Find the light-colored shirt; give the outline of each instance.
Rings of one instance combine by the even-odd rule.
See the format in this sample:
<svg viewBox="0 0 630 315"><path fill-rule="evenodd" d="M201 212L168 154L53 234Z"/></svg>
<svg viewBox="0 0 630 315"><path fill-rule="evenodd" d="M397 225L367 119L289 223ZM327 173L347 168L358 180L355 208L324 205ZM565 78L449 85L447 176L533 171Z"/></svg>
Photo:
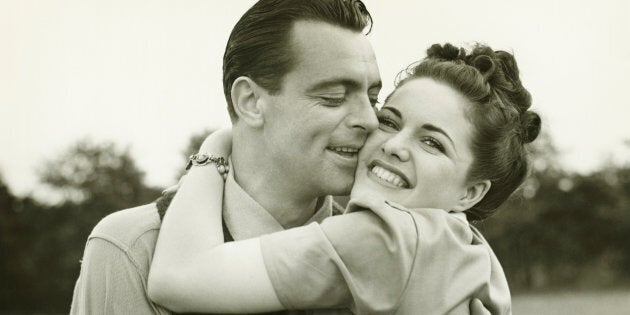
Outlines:
<svg viewBox="0 0 630 315"><path fill-rule="evenodd" d="M139 207L123 210L110 214L98 223L88 238L81 265L81 271L75 287L70 314L171 314L168 310L152 302L147 296L147 279L161 223L156 204L147 204ZM283 230L282 226L261 206L237 184L231 172L225 183L223 211L226 226L235 240L241 240ZM329 195L308 222L320 222L331 214L338 207Z"/></svg>
<svg viewBox="0 0 630 315"><path fill-rule="evenodd" d="M289 309L306 309L316 307L331 307L348 306L355 314L469 314L470 299L478 298L492 314L511 314L510 292L504 273L496 257L482 235L466 221L465 215L449 213L440 209L408 209L393 203L374 199L370 200L351 201L346 214L329 218L320 224L313 224L261 237L261 244L265 265L275 290L282 304Z"/></svg>

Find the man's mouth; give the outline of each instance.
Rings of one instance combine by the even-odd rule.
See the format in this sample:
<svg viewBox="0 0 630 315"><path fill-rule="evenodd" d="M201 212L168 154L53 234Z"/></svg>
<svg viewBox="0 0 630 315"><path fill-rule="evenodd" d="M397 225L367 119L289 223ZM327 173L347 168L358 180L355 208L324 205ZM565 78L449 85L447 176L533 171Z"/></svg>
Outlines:
<svg viewBox="0 0 630 315"><path fill-rule="evenodd" d="M358 148L339 146L330 146L326 148L333 152L342 156L349 157L355 157L357 154L359 150Z"/></svg>
<svg viewBox="0 0 630 315"><path fill-rule="evenodd" d="M409 188L410 186L409 182L402 174L398 174L394 171L378 165L373 165L369 170L369 172L379 179L394 186L398 188Z"/></svg>

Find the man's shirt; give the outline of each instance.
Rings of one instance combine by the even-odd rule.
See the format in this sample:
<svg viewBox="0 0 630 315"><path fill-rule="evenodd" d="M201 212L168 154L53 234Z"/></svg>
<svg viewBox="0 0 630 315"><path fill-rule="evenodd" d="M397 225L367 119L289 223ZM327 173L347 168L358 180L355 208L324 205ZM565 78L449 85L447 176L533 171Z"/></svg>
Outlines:
<svg viewBox="0 0 630 315"><path fill-rule="evenodd" d="M161 223L160 215L170 203L157 201L161 208L159 212L155 203L112 213L98 223L88 238L81 266L81 271L75 287L71 309L71 314L171 314L168 310L152 302L147 295L147 279ZM225 183L223 210L224 222L233 240L241 240L283 230L282 225L235 182L231 171ZM343 209L335 204L331 196L327 196L321 206L306 224L320 221Z"/></svg>

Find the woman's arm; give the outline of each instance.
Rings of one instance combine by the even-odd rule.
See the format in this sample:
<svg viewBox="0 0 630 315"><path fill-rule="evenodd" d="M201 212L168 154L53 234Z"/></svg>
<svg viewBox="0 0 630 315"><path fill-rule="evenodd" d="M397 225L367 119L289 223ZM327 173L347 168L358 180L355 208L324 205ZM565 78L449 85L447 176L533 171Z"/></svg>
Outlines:
<svg viewBox="0 0 630 315"><path fill-rule="evenodd" d="M220 225L220 215L210 218L199 215L185 217L184 213L192 211L207 213L203 206L191 205L183 210L174 201L164 222L168 224L161 232L149 280L149 296L158 303L178 312L206 312L237 313L264 312L283 309L305 309L349 306L353 299L366 300L365 293L370 301L378 301L379 308L387 300L390 306L394 305L400 295L409 271L408 259L399 259L400 255L407 257L415 246L402 245L399 233L392 235L382 230L383 220L388 221L391 233L401 227L400 218L391 218L394 213L380 217L371 211L329 219L321 225L311 225L273 234L265 237L223 244L222 235L218 232L214 238L199 242L195 233L185 228L177 229L171 225L175 218L189 222L180 221L179 225L184 227L197 226L206 234L205 228L212 221L217 229ZM388 275L387 281L380 279L375 300L372 290L365 290L364 283L373 286L370 276L373 272L373 267ZM179 240L170 244L178 257L173 257L162 251L165 240L169 242L175 239ZM183 195L194 178L192 173L183 182L178 195ZM388 244L385 252L379 250L385 239ZM206 208L210 203L220 204L213 200L204 200ZM189 239L182 239L181 235L189 235Z"/></svg>
<svg viewBox="0 0 630 315"><path fill-rule="evenodd" d="M163 220L149 276L148 290L150 298L157 303L175 311L199 311L211 309L217 312L252 310L232 306L241 304L243 300L252 301L252 307L261 307L265 310L281 308L267 276L257 242L248 242L242 245L242 249L231 255L225 265L211 270L207 262L211 262L232 246L214 250L215 246L224 244L221 221L224 182L213 163L203 166L193 166L180 182L178 190ZM201 146L200 152L225 157L229 155L231 144L231 135L229 130L219 130L208 137ZM249 292L242 288L253 288ZM212 283L222 283L214 287Z"/></svg>
<svg viewBox="0 0 630 315"><path fill-rule="evenodd" d="M293 229L260 238L222 244L221 221L221 188L223 183L214 168L201 167L209 172L197 172L193 169L185 179L165 219L158 243L149 279L149 294L152 300L177 312L210 312L233 313L266 312L285 308L300 309L336 307L352 305L353 309L370 313L375 310L395 309L404 291L411 272L417 246L417 232L407 212L384 206L382 199L374 196L361 196L372 202L355 203L357 207L367 210L326 220L321 226L315 225ZM212 148L206 148L204 152L217 152ZM471 303L472 314L485 314L476 312ZM213 185L216 189L203 189Z"/></svg>

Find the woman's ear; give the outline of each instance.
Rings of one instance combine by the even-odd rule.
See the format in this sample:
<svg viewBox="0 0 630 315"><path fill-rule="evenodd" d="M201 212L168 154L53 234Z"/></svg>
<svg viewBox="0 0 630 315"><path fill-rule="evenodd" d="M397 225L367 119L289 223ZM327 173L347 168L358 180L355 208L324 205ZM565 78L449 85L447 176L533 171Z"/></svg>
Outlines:
<svg viewBox="0 0 630 315"><path fill-rule="evenodd" d="M458 212L462 212L468 210L483 199L489 190L491 186L491 182L488 180L482 180L484 181L479 181L469 184L466 188L465 194L458 201L456 205L452 210Z"/></svg>
<svg viewBox="0 0 630 315"><path fill-rule="evenodd" d="M261 105L261 94L266 92L249 77L241 76L236 79L233 83L231 91L231 97L234 109L237 115L239 120L252 127L255 128L262 126L264 122L264 118Z"/></svg>

